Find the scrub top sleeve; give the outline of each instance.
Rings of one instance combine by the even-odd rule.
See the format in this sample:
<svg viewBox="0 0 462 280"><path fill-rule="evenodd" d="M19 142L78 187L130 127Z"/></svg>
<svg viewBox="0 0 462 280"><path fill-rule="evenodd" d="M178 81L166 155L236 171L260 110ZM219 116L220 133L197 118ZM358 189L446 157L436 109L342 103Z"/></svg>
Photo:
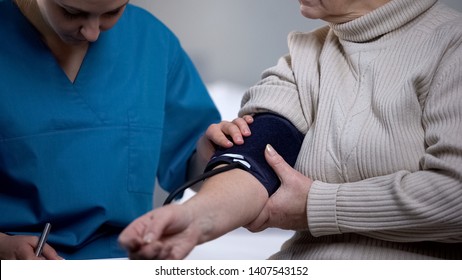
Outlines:
<svg viewBox="0 0 462 280"><path fill-rule="evenodd" d="M181 47L176 39L170 55L170 63L171 67L168 74L164 132L158 174L158 179L161 187L170 192L174 190L185 182L186 178L188 161L195 149L197 141L210 124L219 122L221 118L219 113L212 100L196 69L188 56Z"/></svg>

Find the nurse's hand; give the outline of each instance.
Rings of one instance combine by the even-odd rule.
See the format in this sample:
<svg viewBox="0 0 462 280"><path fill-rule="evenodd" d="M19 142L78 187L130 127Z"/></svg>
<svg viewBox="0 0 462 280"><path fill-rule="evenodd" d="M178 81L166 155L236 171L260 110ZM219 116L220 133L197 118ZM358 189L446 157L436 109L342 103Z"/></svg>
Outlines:
<svg viewBox="0 0 462 280"><path fill-rule="evenodd" d="M123 231L119 237L119 243L128 253L129 259L174 259L176 260L185 258L199 242L200 237L203 233L201 226L196 223L192 216L191 211L187 211L183 205L173 204L158 208L140 217L134 221Z"/></svg>
<svg viewBox="0 0 462 280"><path fill-rule="evenodd" d="M200 166L205 165L210 159L215 152L217 146L228 148L232 147L235 144L240 145L244 143L244 137L250 136L251 132L249 126L253 121L253 117L249 115L246 115L241 118L236 118L231 122L227 121L223 121L217 124L210 125L203 136L199 140L196 147L197 155L199 160Z"/></svg>
<svg viewBox="0 0 462 280"><path fill-rule="evenodd" d="M227 121L223 121L217 124L210 125L205 134L208 139L215 144L222 147L228 148L234 145L232 143L239 145L244 143L244 137L250 136L251 132L249 128L249 124L253 123L253 117L249 115L246 115L241 118L236 118L231 122Z"/></svg>
<svg viewBox="0 0 462 280"><path fill-rule="evenodd" d="M0 259L9 260L36 260L43 259L54 260L58 260L62 259L57 253L51 246L47 244L43 247L42 254L39 258L35 256L35 247L38 241L38 236L28 236L22 235L12 236L0 233Z"/></svg>

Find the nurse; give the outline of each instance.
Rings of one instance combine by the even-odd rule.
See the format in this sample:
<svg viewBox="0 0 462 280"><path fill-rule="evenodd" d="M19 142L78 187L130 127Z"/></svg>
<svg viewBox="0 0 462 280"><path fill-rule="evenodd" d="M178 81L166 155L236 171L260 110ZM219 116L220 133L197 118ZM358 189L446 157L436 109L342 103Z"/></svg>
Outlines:
<svg viewBox="0 0 462 280"><path fill-rule="evenodd" d="M126 253L117 244L117 236L131 221L152 208L153 188L156 178L165 190L170 191L186 181L188 170L199 163L211 146L204 139L196 154L196 143L209 124L218 122L220 117L196 70L174 35L156 17L124 0L0 0L0 38L6 38L0 45L0 214L0 259L35 259L34 250L40 233L47 222L53 225L47 242L39 259L80 259L125 257Z"/></svg>

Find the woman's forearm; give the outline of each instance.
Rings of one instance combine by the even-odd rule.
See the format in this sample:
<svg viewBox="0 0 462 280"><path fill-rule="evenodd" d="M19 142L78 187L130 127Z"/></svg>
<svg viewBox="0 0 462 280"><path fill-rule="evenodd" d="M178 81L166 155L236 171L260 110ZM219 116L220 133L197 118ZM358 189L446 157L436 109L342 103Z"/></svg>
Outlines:
<svg viewBox="0 0 462 280"><path fill-rule="evenodd" d="M268 194L266 190L263 186L257 179L247 172L239 169L235 169L214 176L206 180L198 193L183 204L193 215L193 220L202 231L202 234L199 243L203 243L216 238L239 227L246 225L254 220L260 212L268 199Z"/></svg>

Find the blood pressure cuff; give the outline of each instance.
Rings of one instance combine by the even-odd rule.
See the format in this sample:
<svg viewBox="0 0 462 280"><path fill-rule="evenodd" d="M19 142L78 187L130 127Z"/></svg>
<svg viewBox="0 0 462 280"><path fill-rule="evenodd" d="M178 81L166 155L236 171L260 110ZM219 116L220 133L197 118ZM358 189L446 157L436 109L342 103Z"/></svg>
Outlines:
<svg viewBox="0 0 462 280"><path fill-rule="evenodd" d="M251 136L245 138L243 145L235 145L230 148L226 148L218 147L215 153L209 162L206 168L206 172L221 164L227 164L235 162L240 163L239 168L248 171L262 183L270 196L280 187L280 181L277 175L266 161L264 153L266 145L269 144L280 154L289 165L294 166L303 141L304 135L296 129L294 125L286 119L277 115L268 113L263 113L254 116L254 122L249 125L251 132Z"/></svg>

